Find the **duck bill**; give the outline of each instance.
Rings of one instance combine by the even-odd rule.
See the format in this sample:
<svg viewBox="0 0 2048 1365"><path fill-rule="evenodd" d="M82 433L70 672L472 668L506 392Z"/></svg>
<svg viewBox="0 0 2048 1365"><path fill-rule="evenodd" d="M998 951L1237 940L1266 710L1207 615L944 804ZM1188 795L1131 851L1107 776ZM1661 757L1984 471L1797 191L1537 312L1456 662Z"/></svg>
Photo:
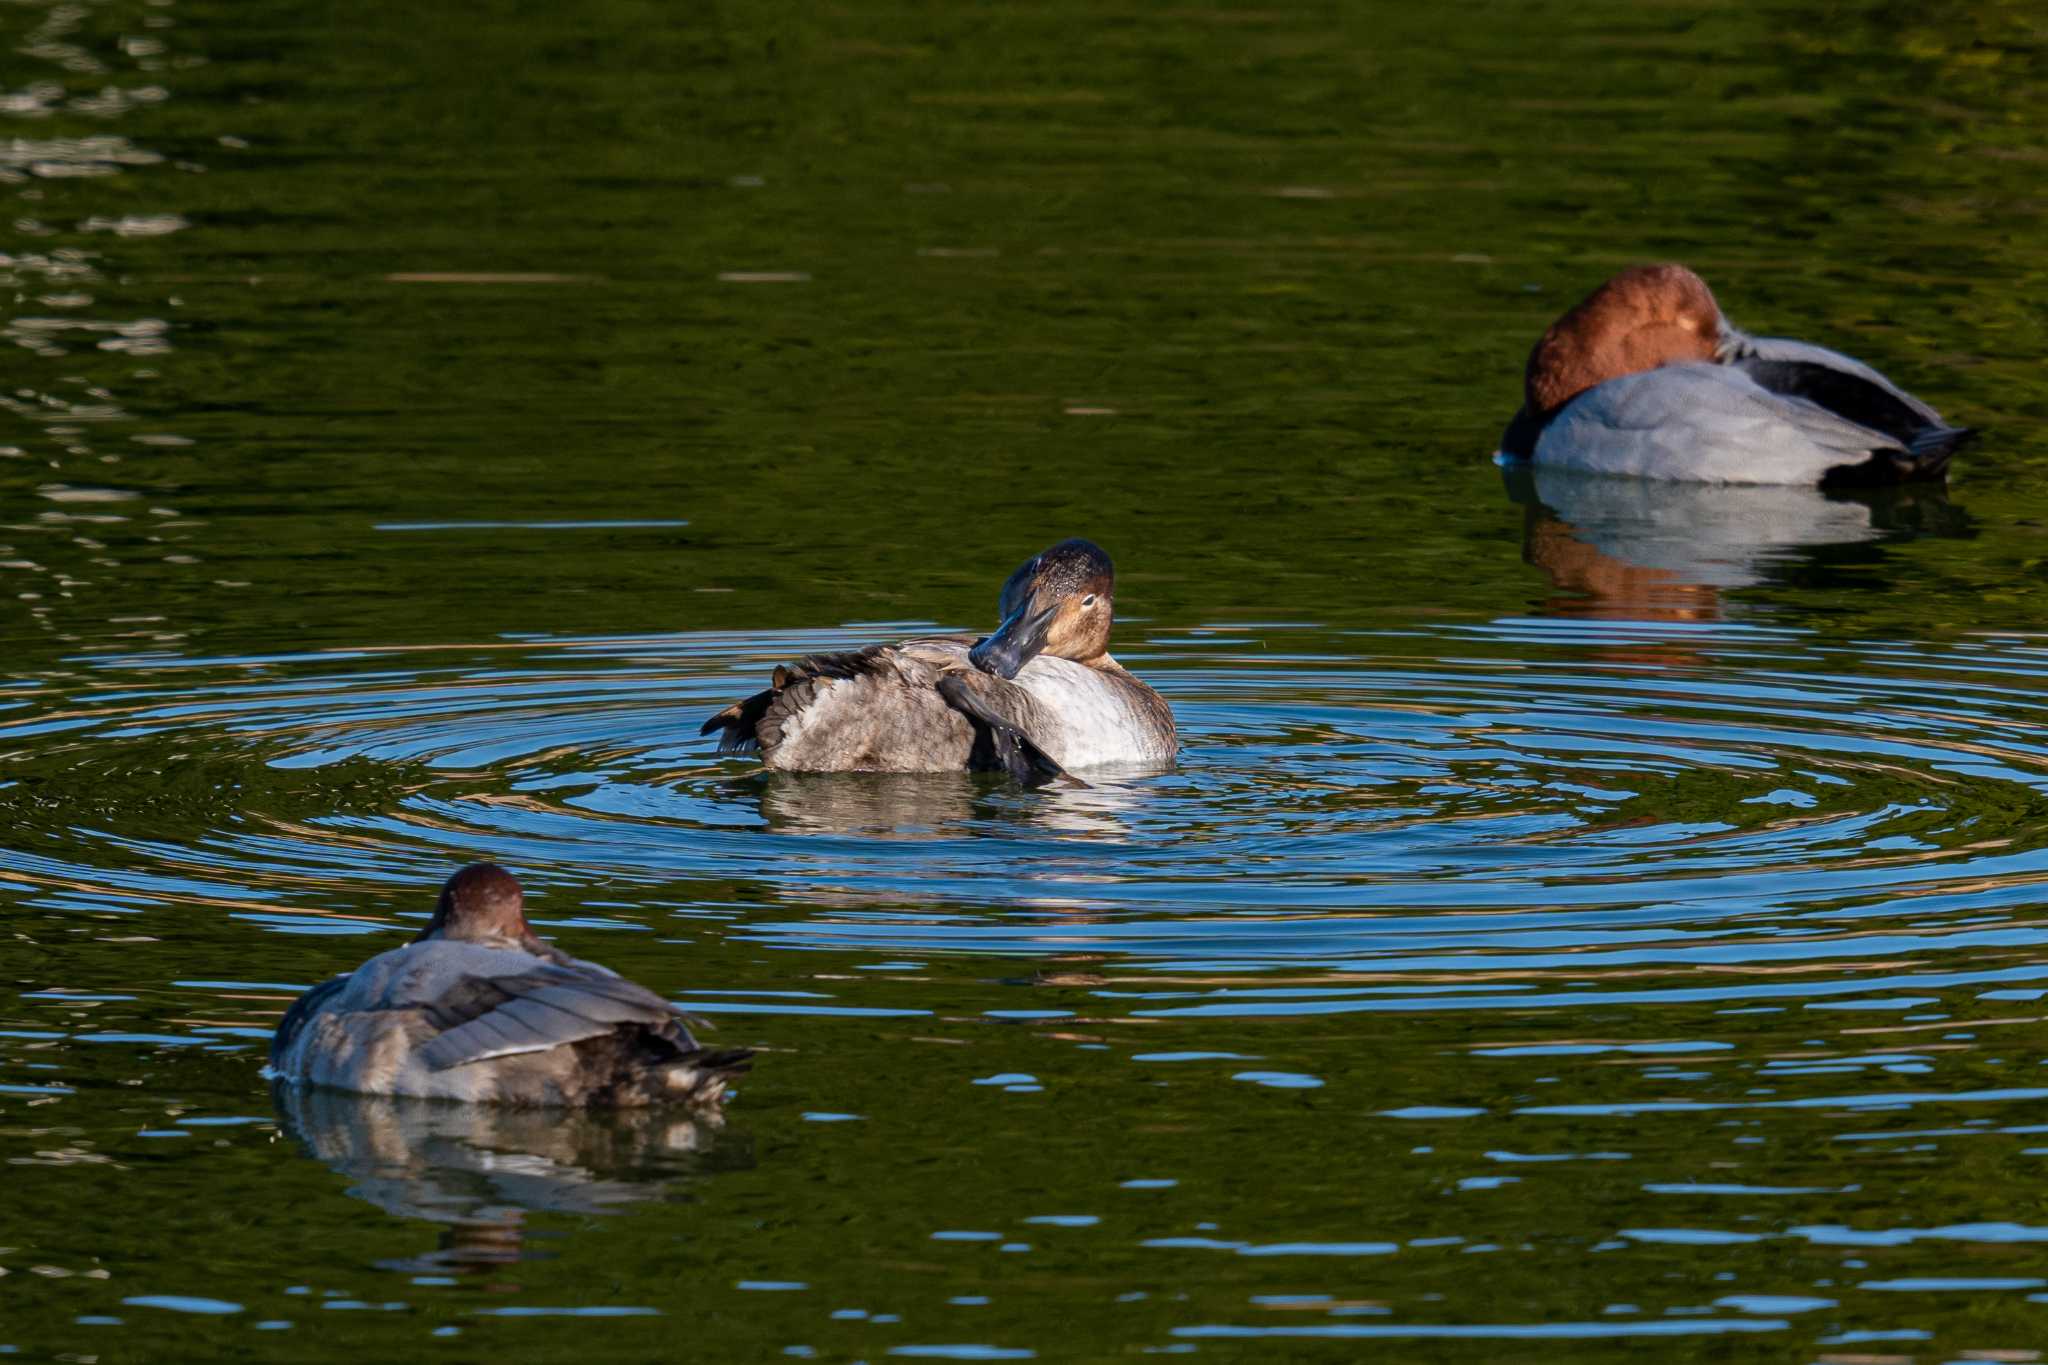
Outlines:
<svg viewBox="0 0 2048 1365"><path fill-rule="evenodd" d="M1051 625L1057 613L1057 603L1038 610L1029 600L1000 625L995 633L979 642L970 650L970 660L975 666L1006 680L1013 679L1029 661L1044 649Z"/></svg>
<svg viewBox="0 0 2048 1365"><path fill-rule="evenodd" d="M1532 415L1526 403L1517 412L1502 432L1497 449L1499 454L1513 461L1525 461L1531 459L1544 424Z"/></svg>

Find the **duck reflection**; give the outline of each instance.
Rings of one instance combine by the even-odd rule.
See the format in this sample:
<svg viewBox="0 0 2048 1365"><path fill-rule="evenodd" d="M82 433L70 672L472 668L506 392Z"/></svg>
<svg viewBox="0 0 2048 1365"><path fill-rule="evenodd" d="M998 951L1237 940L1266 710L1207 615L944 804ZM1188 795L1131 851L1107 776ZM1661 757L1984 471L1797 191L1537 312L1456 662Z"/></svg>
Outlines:
<svg viewBox="0 0 2048 1365"><path fill-rule="evenodd" d="M1138 781L1170 770L1162 767L1121 766L1114 769L1092 769L1087 784L1059 784L1039 790L1040 802L1028 810L1028 818L1039 826L1062 833L1122 836L1131 833L1126 818L1140 803L1142 796Z"/></svg>
<svg viewBox="0 0 2048 1365"><path fill-rule="evenodd" d="M752 1164L747 1145L728 1137L711 1141L721 1122L718 1113L644 1109L605 1111L525 1109L353 1094L277 1084L272 1093L283 1127L307 1152L350 1180L349 1193L397 1217L442 1225L439 1248L416 1257L379 1263L382 1268L409 1273L479 1273L542 1255L529 1246L529 1213L610 1214L641 1203L676 1199L679 1179Z"/></svg>
<svg viewBox="0 0 2048 1365"><path fill-rule="evenodd" d="M748 780L748 785L758 785L760 814L770 829L794 832L857 834L881 838L912 839L935 837L950 833L972 821L988 803L988 783L964 771L935 773L773 773Z"/></svg>
<svg viewBox="0 0 2048 1365"><path fill-rule="evenodd" d="M1923 484L1837 492L1801 487L1661 482L1596 476L1519 464L1502 469L1509 498L1526 507L1524 559L1547 574L1555 593L1544 606L1547 614L1596 619L1715 621L1725 619L1727 590L1763 584L1794 568L1819 562L1830 547L1848 547L1916 534L1966 534L1968 515L1948 502L1945 485Z"/></svg>
<svg viewBox="0 0 2048 1365"><path fill-rule="evenodd" d="M1127 834L1122 815L1137 804L1140 794L1128 783L1165 769L1120 768L1092 770L1086 783L1062 780L1037 789L1032 800L1019 800L1013 788L985 776L966 773L767 773L746 781L758 784L760 813L770 829L788 832L850 834L873 838L910 840L958 836L977 821L996 821L1033 825L1066 833Z"/></svg>

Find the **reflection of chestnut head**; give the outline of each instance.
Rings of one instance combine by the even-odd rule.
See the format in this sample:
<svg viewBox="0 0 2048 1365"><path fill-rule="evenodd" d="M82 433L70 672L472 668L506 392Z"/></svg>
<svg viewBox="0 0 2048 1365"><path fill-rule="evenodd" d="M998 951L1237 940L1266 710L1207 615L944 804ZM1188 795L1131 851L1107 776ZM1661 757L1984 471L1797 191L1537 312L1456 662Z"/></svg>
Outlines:
<svg viewBox="0 0 2048 1365"><path fill-rule="evenodd" d="M1546 604L1546 614L1601 619L1708 621L1722 619L1720 590L1711 585L1685 582L1672 570L1636 565L1604 553L1579 537L1575 529L1540 506L1531 506L1526 517L1524 560L1543 571L1556 593Z"/></svg>

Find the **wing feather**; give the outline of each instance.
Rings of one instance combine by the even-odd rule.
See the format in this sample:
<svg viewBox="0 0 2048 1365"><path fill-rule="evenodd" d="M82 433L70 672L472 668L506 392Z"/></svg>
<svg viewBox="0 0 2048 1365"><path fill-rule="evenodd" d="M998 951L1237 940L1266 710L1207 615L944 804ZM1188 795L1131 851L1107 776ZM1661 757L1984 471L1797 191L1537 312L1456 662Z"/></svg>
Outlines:
<svg viewBox="0 0 2048 1365"><path fill-rule="evenodd" d="M903 726L915 730L918 717L945 716L945 707L915 705L948 661L957 660L974 641L963 637L924 637L855 650L809 655L774 669L770 687L728 707L705 722L700 733L719 733L721 753L759 752L774 766L826 769L881 766L867 753L875 726L888 726L897 745L916 739ZM894 704L884 702L877 712L877 698L893 698ZM777 755L786 743L795 746L790 753Z"/></svg>
<svg viewBox="0 0 2048 1365"><path fill-rule="evenodd" d="M1924 426L1944 426L1939 413L1871 367L1847 355L1813 344L1786 339L1743 335L1730 348L1723 362L1748 372L1768 390L1807 397L1869 427L1874 427L1902 441Z"/></svg>
<svg viewBox="0 0 2048 1365"><path fill-rule="evenodd" d="M452 1021L448 1001L472 1001L480 1008L424 1045L418 1054L430 1069L439 1071L500 1057L548 1050L607 1034L623 1026L637 1024L656 1029L675 1027L681 1013L661 996L589 964L552 964L519 975L491 978L486 984L467 978L445 994L442 1009L430 1008L430 1018Z"/></svg>
<svg viewBox="0 0 2048 1365"><path fill-rule="evenodd" d="M1063 777L1080 786L1027 732L1032 722L1032 698L1015 684L972 669L953 669L938 679L937 690L950 706L980 726L976 755L978 759L986 747L988 765L1000 768L1021 785L1033 788Z"/></svg>
<svg viewBox="0 0 2048 1365"><path fill-rule="evenodd" d="M585 989L578 985L554 984L541 987L523 997L524 1001L545 1006L587 1021L608 1026L628 1022L660 1023L674 1013L672 1007L657 997L645 998Z"/></svg>

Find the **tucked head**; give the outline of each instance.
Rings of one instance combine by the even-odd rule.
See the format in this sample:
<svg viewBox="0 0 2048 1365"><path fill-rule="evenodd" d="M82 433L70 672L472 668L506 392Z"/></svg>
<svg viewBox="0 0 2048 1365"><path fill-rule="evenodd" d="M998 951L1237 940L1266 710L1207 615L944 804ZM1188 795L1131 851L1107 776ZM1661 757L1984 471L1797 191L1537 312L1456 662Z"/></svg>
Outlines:
<svg viewBox="0 0 2048 1365"><path fill-rule="evenodd" d="M524 916L522 888L516 878L496 864L483 863L467 866L451 876L443 886L433 918L417 939L443 938L467 941L511 940L525 942L535 940Z"/></svg>
<svg viewBox="0 0 2048 1365"><path fill-rule="evenodd" d="M998 601L1002 622L995 633L978 643L970 654L975 665L1004 678L1012 678L1039 652L1090 664L1106 657L1113 618L1114 572L1110 557L1099 547L1085 539L1070 539L1055 545L1019 567L1005 583Z"/></svg>
<svg viewBox="0 0 2048 1365"><path fill-rule="evenodd" d="M1525 373L1525 415L1539 423L1583 391L1612 379L1674 363L1713 361L1726 322L1707 284L1689 269L1674 263L1630 268L1614 276L1549 327L1531 351Z"/></svg>

